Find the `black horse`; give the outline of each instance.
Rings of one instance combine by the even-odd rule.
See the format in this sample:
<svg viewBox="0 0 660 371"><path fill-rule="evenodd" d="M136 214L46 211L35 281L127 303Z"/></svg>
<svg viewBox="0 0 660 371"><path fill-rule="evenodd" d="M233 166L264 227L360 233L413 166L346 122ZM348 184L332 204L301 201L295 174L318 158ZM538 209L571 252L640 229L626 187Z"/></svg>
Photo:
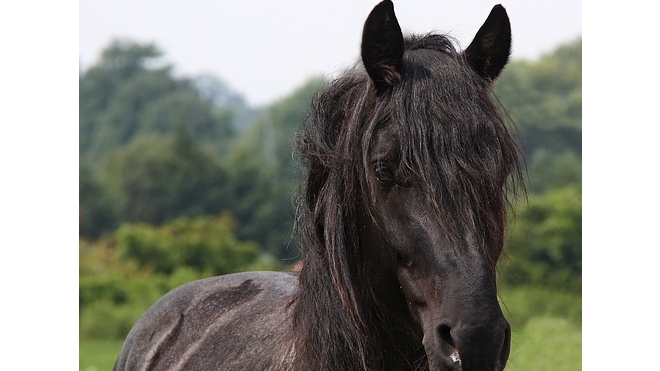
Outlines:
<svg viewBox="0 0 660 371"><path fill-rule="evenodd" d="M510 328L500 309L496 289L496 263L502 250L509 191L520 181L519 153L491 91L493 83L509 59L511 37L509 19L503 6L495 6L467 49L459 53L446 35L431 34L403 38L391 1L385 0L374 8L364 24L361 51L363 64L323 88L314 99L309 115L295 146L307 173L297 209L296 230L303 252L301 273L249 272L204 279L176 288L153 305L142 317L127 336L114 370L484 370L503 370L509 356Z"/></svg>

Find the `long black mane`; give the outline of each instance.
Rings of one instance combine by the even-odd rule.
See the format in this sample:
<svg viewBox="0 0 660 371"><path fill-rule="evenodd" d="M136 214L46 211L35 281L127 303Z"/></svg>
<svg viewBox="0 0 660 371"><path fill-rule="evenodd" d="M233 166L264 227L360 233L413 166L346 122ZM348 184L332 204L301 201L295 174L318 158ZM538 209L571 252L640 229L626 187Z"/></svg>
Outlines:
<svg viewBox="0 0 660 371"><path fill-rule="evenodd" d="M457 51L449 37L436 34L406 37L400 81L385 92L378 90L361 65L328 84L315 97L308 117L296 144L297 154L306 170L307 180L299 198L296 231L303 244L303 263L299 290L293 300L296 362L296 369L343 370L366 369L366 365L383 363L384 356L377 351L380 338L378 322L391 314L379 306L366 282L363 252L359 242L358 205L368 204L368 185L364 180L368 165L367 153L375 130L386 124L395 125L400 135L401 168L407 178L424 190L448 237L458 242L468 234L480 238L479 244L485 249L499 252L502 248L508 198L506 190L514 188L521 178L517 148L507 128L506 117L491 96L491 83L477 75L469 66L463 53ZM414 336L413 327L407 330Z"/></svg>

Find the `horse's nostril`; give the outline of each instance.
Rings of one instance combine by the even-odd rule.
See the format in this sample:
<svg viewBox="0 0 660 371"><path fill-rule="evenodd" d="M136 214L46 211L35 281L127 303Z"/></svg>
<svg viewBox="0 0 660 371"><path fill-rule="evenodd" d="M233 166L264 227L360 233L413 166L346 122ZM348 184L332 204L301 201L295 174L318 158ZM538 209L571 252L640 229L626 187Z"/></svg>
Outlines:
<svg viewBox="0 0 660 371"><path fill-rule="evenodd" d="M446 325L444 324L439 326L438 330L441 341L451 346L451 347L455 347L455 345L450 333L451 329Z"/></svg>
<svg viewBox="0 0 660 371"><path fill-rule="evenodd" d="M453 367L460 365L461 361L459 353L454 340L451 334L451 329L448 325L444 324L438 327L438 333L440 341L440 348L443 355L445 359L449 359Z"/></svg>

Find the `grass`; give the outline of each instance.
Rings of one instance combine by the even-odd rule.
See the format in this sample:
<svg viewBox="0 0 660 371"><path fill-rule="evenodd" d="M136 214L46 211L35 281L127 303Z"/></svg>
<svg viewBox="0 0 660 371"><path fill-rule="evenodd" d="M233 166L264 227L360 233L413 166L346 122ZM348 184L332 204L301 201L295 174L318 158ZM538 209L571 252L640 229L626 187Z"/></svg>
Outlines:
<svg viewBox="0 0 660 371"><path fill-rule="evenodd" d="M533 287L518 287L514 288L502 287L499 290L502 310L509 321L514 331L519 330L524 328L529 320L534 318L543 317L563 318L578 327L581 327L582 317L582 299L580 294L557 291L545 288Z"/></svg>
<svg viewBox="0 0 660 371"><path fill-rule="evenodd" d="M80 339L79 346L79 371L111 371L121 348L124 340L94 340Z"/></svg>
<svg viewBox="0 0 660 371"><path fill-rule="evenodd" d="M536 317L529 320L522 330L512 329L512 345L508 364L506 368L507 371L526 371L530 370L539 371L577 371L582 369L582 331L567 319L554 317Z"/></svg>

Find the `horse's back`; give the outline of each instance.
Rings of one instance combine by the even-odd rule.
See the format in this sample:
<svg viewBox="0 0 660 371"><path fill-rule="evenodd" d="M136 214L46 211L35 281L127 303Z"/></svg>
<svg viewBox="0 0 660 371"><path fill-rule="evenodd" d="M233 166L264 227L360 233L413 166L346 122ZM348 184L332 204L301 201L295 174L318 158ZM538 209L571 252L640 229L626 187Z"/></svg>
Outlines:
<svg viewBox="0 0 660 371"><path fill-rule="evenodd" d="M297 277L291 274L274 272L245 272L198 280L174 289L159 300L142 316L127 336L114 369L119 370L267 370L286 369L292 355L291 342L286 340L291 327L288 305L297 286Z"/></svg>

